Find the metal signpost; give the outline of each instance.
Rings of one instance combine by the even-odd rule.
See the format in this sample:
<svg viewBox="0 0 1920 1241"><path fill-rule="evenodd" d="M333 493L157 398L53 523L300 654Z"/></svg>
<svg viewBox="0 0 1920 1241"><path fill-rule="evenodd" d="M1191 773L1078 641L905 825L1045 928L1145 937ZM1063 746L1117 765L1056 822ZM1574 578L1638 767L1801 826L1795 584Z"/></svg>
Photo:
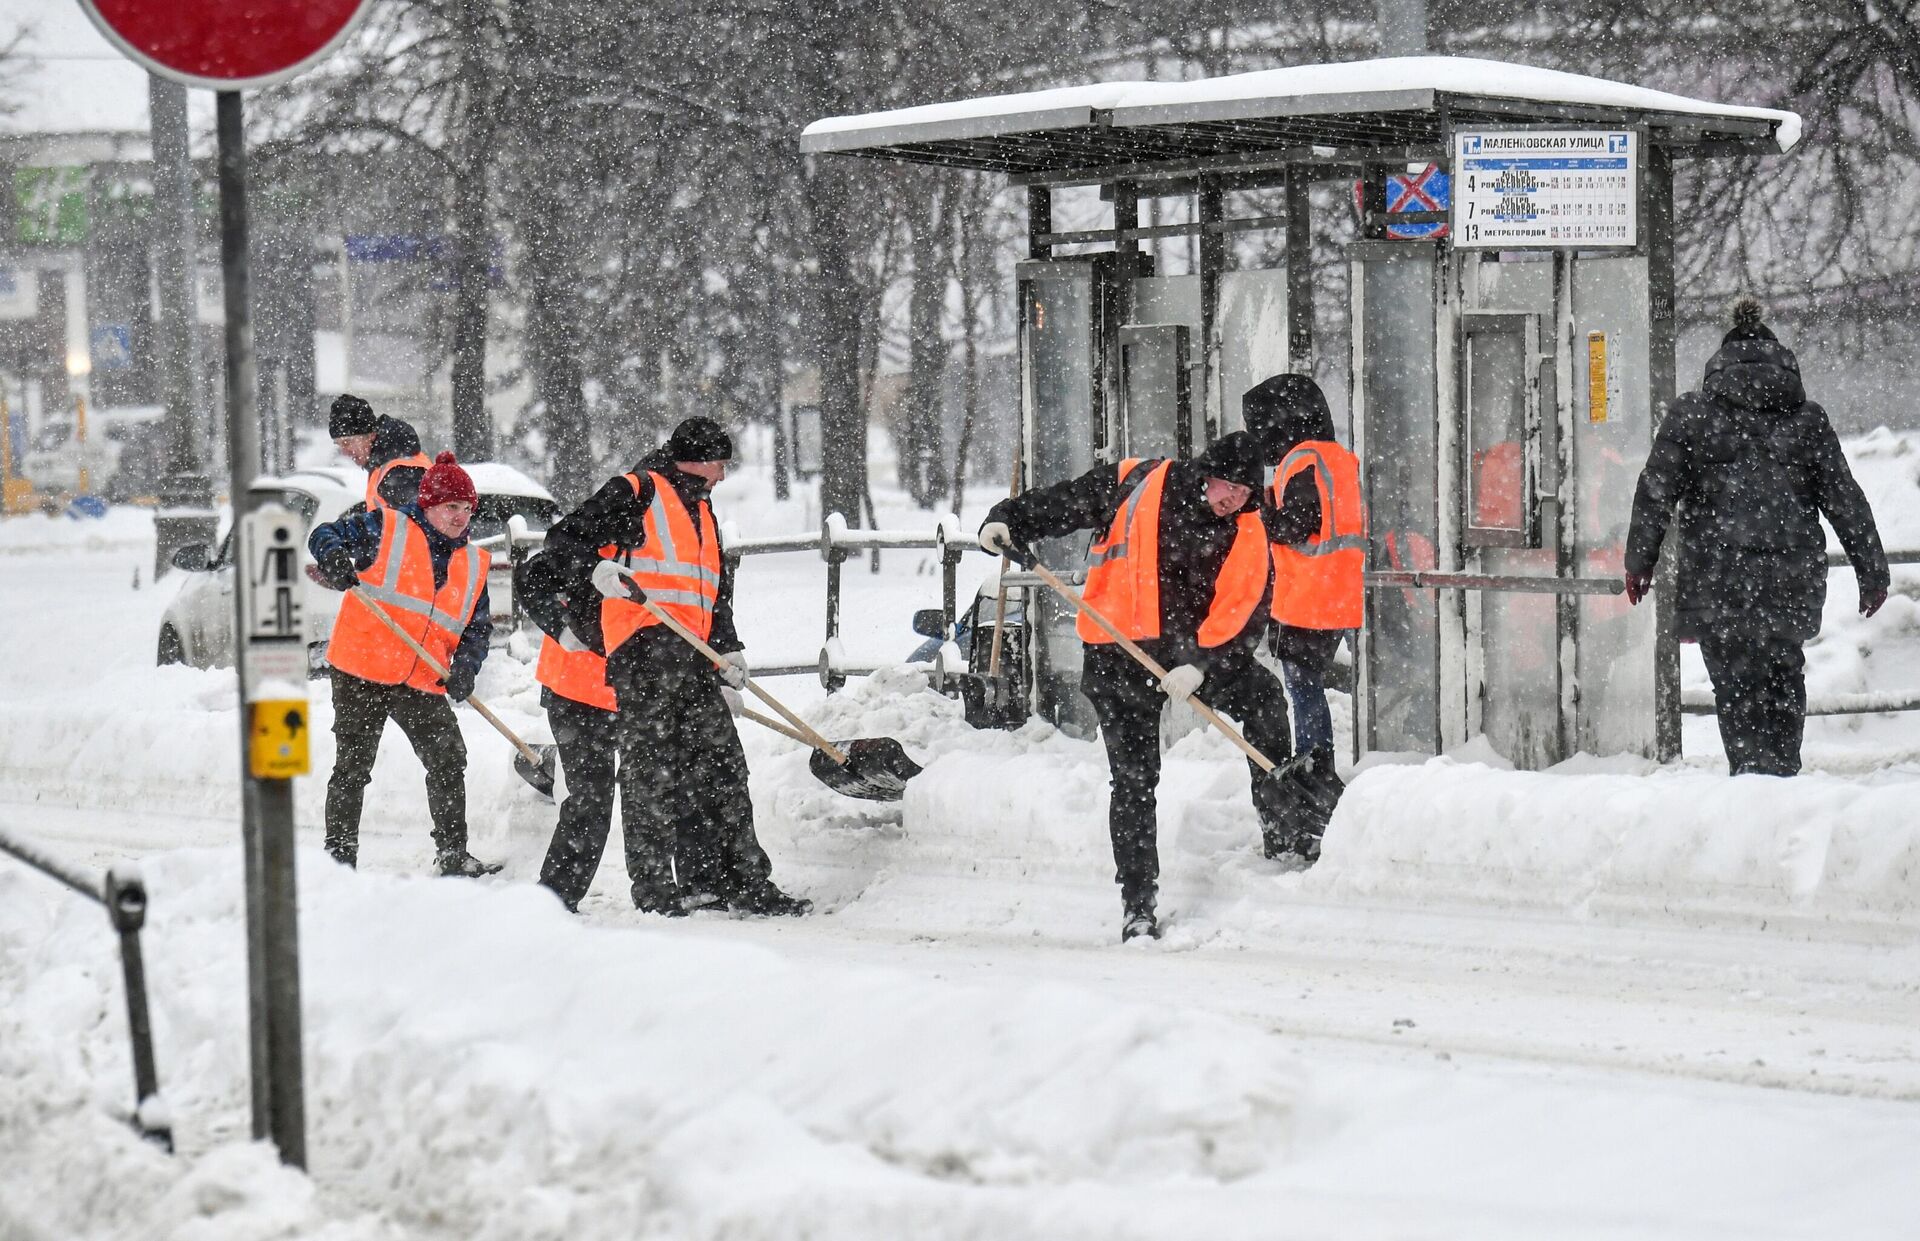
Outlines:
<svg viewBox="0 0 1920 1241"><path fill-rule="evenodd" d="M1638 246L1639 153L1642 135L1632 130L1527 129L1460 130L1454 134L1451 235L1454 248L1523 249L1531 248L1630 249Z"/></svg>
<svg viewBox="0 0 1920 1241"><path fill-rule="evenodd" d="M306 532L296 515L252 488L261 463L258 385L251 320L244 122L241 91L282 81L317 63L349 37L370 0L303 0L298 4L261 5L255 0L80 0L107 40L149 71L193 87L216 90L231 496L240 553L235 594L242 781L242 823L247 889L254 1136L273 1140L284 1163L306 1166L302 1070L292 778L307 771L306 635L298 593L298 551Z"/></svg>

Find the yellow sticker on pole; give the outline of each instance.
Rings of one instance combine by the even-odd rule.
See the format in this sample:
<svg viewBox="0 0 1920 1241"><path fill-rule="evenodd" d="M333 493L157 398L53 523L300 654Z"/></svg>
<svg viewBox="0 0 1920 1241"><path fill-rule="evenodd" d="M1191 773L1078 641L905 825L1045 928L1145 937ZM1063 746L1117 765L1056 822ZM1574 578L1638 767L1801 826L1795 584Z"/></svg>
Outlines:
<svg viewBox="0 0 1920 1241"><path fill-rule="evenodd" d="M1607 422L1609 413L1608 357L1606 333L1597 331L1588 333L1587 351L1588 355L1588 391L1590 423L1598 424Z"/></svg>
<svg viewBox="0 0 1920 1241"><path fill-rule="evenodd" d="M263 779L287 779L310 772L309 743L309 703L303 699L278 699L251 703L249 766L251 777Z"/></svg>

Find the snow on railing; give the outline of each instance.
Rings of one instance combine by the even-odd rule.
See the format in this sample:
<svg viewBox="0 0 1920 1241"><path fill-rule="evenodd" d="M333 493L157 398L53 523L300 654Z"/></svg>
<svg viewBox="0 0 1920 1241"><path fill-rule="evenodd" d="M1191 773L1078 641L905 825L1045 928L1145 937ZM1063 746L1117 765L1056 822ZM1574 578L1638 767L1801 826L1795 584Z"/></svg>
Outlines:
<svg viewBox="0 0 1920 1241"><path fill-rule="evenodd" d="M139 868L129 865L111 868L101 877L68 865L37 844L0 828L0 851L105 908L120 943L136 1089L136 1103L131 1121L143 1136L171 1152L173 1144L170 1121L159 1093L139 933L143 925L148 901Z"/></svg>
<svg viewBox="0 0 1920 1241"><path fill-rule="evenodd" d="M872 572L879 572L881 550L936 550L940 555L942 579L941 608L944 632L952 638L957 610L956 568L965 552L979 548L977 537L962 530L956 515L939 515L931 531L850 528L842 514L832 513L826 516L819 533L739 538L730 526L722 526L726 557L734 561L749 556L818 550L827 565L825 638L816 664L774 666L756 669L758 676L818 674L827 690L840 689L850 675L866 675L897 664L899 660L863 661L848 657L839 639L842 564L861 553L872 553ZM513 568L544 546L545 532L531 530L523 517L510 517L506 533L475 541L491 546L504 545ZM513 627L520 627L523 616L517 597L512 600ZM932 674L937 683L945 678L937 666Z"/></svg>

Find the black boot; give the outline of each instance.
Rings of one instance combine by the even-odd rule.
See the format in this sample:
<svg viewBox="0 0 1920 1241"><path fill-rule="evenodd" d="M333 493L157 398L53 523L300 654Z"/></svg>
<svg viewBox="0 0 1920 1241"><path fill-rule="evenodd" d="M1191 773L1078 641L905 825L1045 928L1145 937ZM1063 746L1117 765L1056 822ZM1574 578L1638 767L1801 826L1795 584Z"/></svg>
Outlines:
<svg viewBox="0 0 1920 1241"><path fill-rule="evenodd" d="M802 916L810 912L813 906L810 900L793 896L781 890L770 881L762 881L732 896L726 904L733 909L756 916Z"/></svg>
<svg viewBox="0 0 1920 1241"><path fill-rule="evenodd" d="M502 864L483 862L463 848L440 850L436 856L436 866L440 876L475 878L496 873L502 869Z"/></svg>
<svg viewBox="0 0 1920 1241"><path fill-rule="evenodd" d="M640 912L673 917L684 917L688 911L683 902L682 894L670 874L643 874L632 881L631 891L635 906Z"/></svg>
<svg viewBox="0 0 1920 1241"><path fill-rule="evenodd" d="M1123 892L1123 923L1121 938L1124 943L1143 936L1155 939L1160 938L1161 933L1155 912L1156 889L1151 885L1133 892Z"/></svg>

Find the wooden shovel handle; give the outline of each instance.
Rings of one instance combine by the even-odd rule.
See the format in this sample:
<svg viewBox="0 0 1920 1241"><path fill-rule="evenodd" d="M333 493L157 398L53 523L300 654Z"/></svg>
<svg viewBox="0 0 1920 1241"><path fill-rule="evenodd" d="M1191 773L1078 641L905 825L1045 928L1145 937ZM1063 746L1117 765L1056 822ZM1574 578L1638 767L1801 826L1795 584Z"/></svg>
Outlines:
<svg viewBox="0 0 1920 1241"><path fill-rule="evenodd" d="M1075 605L1078 609L1107 633L1137 661L1162 681L1168 675L1166 669L1114 626L1106 617L1044 566L1036 563L1030 567L1046 584ZM1277 765L1247 741L1240 731L1197 698L1189 697L1188 704L1205 720L1225 736L1266 772L1273 772Z"/></svg>
<svg viewBox="0 0 1920 1241"><path fill-rule="evenodd" d="M748 677L744 680L745 688L777 712L790 724L804 735L805 740L841 766L848 765L850 757ZM650 600L643 599L638 601L647 611L718 666L725 665L726 659L680 622Z"/></svg>
<svg viewBox="0 0 1920 1241"><path fill-rule="evenodd" d="M759 713L745 706L739 706L736 711L737 715L779 734L812 747L812 741L806 734L780 721Z"/></svg>
<svg viewBox="0 0 1920 1241"><path fill-rule="evenodd" d="M351 591L394 635L398 637L443 681L449 677L449 672L408 633L369 595L355 586ZM540 756L523 741L478 698L469 695L464 701L514 746L526 760L537 767L542 766Z"/></svg>

